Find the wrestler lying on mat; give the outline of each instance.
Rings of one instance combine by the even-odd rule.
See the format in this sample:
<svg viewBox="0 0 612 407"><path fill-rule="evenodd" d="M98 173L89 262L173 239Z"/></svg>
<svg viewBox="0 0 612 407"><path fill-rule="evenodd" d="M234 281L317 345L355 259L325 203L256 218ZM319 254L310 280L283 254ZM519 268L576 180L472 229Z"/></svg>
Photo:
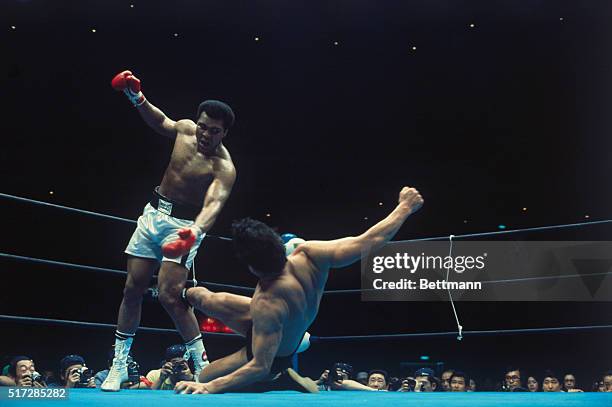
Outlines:
<svg viewBox="0 0 612 407"><path fill-rule="evenodd" d="M214 293L203 287L190 288L183 291L183 297L196 308L210 316L220 320L236 332L247 338L246 346L235 353L215 361L201 371L199 383L182 381L176 384L175 391L186 393L260 392L274 390L296 390L304 392L317 392L317 387L311 379L302 377L290 368L290 360L297 350L307 329L315 319L328 276L329 269L347 266L359 260L365 249L376 250L392 239L407 218L422 206L423 200L417 189L405 187L400 192L398 205L388 216L360 236L328 241L308 241L301 244L287 258L281 238L271 228L259 221L244 219L233 224L233 243L237 256L247 264L251 273L258 277L259 281L252 298L226 293Z"/></svg>

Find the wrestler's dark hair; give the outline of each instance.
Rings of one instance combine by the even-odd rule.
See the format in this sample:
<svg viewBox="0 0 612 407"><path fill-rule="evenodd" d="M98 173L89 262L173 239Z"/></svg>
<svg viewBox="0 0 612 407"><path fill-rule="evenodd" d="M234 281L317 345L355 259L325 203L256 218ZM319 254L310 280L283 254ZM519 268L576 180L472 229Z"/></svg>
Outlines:
<svg viewBox="0 0 612 407"><path fill-rule="evenodd" d="M283 243L279 235L271 228L262 222L249 218L245 218L232 223L233 244L236 255L239 259L252 267L258 272L264 274L277 274L281 272L287 260Z"/></svg>
<svg viewBox="0 0 612 407"><path fill-rule="evenodd" d="M206 100L199 105L197 113L196 120L200 117L201 113L204 112L211 118L217 120L221 120L226 130L232 127L235 120L235 116L233 111L230 106L223 102L216 100Z"/></svg>
<svg viewBox="0 0 612 407"><path fill-rule="evenodd" d="M468 387L470 383L470 378L465 372L459 371L455 371L451 376L449 379L449 385L453 378L454 377L460 377L464 378L465 383L466 387Z"/></svg>

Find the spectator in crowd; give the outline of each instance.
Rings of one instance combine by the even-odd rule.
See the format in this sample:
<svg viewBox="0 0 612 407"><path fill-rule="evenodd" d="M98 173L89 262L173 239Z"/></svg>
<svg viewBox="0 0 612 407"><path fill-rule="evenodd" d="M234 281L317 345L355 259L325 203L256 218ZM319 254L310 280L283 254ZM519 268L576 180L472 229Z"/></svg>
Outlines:
<svg viewBox="0 0 612 407"><path fill-rule="evenodd" d="M352 366L345 363L335 363L330 369L326 369L316 383L324 390L399 391L431 392L436 391L465 392L476 391L476 383L465 372L449 369L442 372L441 379L437 379L433 370L429 368L422 368L417 370L414 377L398 378L390 378L385 370L376 369L369 372L359 372L356 376L357 381L352 379ZM178 381L191 381L195 379L189 364L185 345L177 344L166 349L165 358L160 369L150 371L146 378L140 375L138 364L129 355L128 360L130 380L123 383L122 388L147 388L166 390L173 390ZM571 373L566 374L563 379L551 370L546 370L541 385L535 376L524 373L526 388L522 387L521 369L509 366L506 370L502 387L504 391L555 392L583 392L577 387L575 374ZM36 372L34 361L29 356L15 356L3 369L0 376L0 386L40 387L53 386L54 381L54 371L45 370L42 375ZM81 387L90 388L99 387L108 374L109 370L100 371L92 378L93 372L87 367L84 358L78 355L69 355L60 360L60 387ZM593 383L592 391L612 392L612 369L602 375L600 380ZM115 350L111 349L108 360L108 367L112 365Z"/></svg>
<svg viewBox="0 0 612 407"><path fill-rule="evenodd" d="M455 371L450 377L450 392L463 392L467 391L467 388L469 384L469 377L463 372L459 371Z"/></svg>
<svg viewBox="0 0 612 407"><path fill-rule="evenodd" d="M318 380L315 381L320 391L337 390L346 390L348 383L347 381L351 379L352 370L352 366L346 363L340 362L335 362L330 369L325 369Z"/></svg>
<svg viewBox="0 0 612 407"><path fill-rule="evenodd" d="M368 381L368 387L375 390L388 390L388 375L386 371L378 369L369 372Z"/></svg>
<svg viewBox="0 0 612 407"><path fill-rule="evenodd" d="M603 391L606 392L612 392L612 370L608 370L610 371L605 372L602 378L603 387Z"/></svg>
<svg viewBox="0 0 612 407"><path fill-rule="evenodd" d="M2 369L0 373L0 386L15 386L15 381L13 376L11 376L10 371L10 363L5 364Z"/></svg>
<svg viewBox="0 0 612 407"><path fill-rule="evenodd" d="M325 369L320 376L315 382L319 388L319 392L320 391L332 390L329 376L330 370L331 369Z"/></svg>
<svg viewBox="0 0 612 407"><path fill-rule="evenodd" d="M453 369L448 369L441 373L440 382L442 391L446 391L444 392L450 391L450 377L453 375L454 371Z"/></svg>
<svg viewBox="0 0 612 407"><path fill-rule="evenodd" d="M402 386L403 379L398 377L393 376L388 379L387 387L387 391L391 391L395 392L400 390Z"/></svg>
<svg viewBox="0 0 612 407"><path fill-rule="evenodd" d="M355 380L360 383L364 385L367 385L368 383L368 372L362 371L361 371L357 373Z"/></svg>
<svg viewBox="0 0 612 407"><path fill-rule="evenodd" d="M502 388L505 391L517 391L515 390L522 391L518 388L522 388L522 384L521 375L520 369L515 367L508 367L504 376L504 384Z"/></svg>
<svg viewBox="0 0 612 407"><path fill-rule="evenodd" d="M539 387L539 383L537 379L533 376L531 376L531 375L527 377L527 388L529 392L537 392L540 390Z"/></svg>
<svg viewBox="0 0 612 407"><path fill-rule="evenodd" d="M94 379L93 371L87 367L84 358L79 355L66 355L60 362L60 379L61 381L60 386L68 388L95 388L96 386Z"/></svg>
<svg viewBox="0 0 612 407"><path fill-rule="evenodd" d="M591 392L605 392L605 389L604 382L600 380L598 381L593 382L591 390Z"/></svg>
<svg viewBox="0 0 612 407"><path fill-rule="evenodd" d="M34 362L30 357L21 355L12 358L8 366L7 373L6 375L0 377L0 385L5 386L35 387L37 388L46 387L46 384L40 374L36 371Z"/></svg>
<svg viewBox="0 0 612 407"><path fill-rule="evenodd" d="M409 376L399 380L401 380L401 381L399 389L396 391L403 392L410 392L414 391L414 389L416 382L415 378Z"/></svg>
<svg viewBox="0 0 612 407"><path fill-rule="evenodd" d="M543 377L542 388L542 392L558 392L562 391L561 381L558 375L550 370L546 370Z"/></svg>
<svg viewBox="0 0 612 407"><path fill-rule="evenodd" d="M382 372L386 375L386 372L377 370L369 373L366 379L367 386L350 378L352 371L352 366L345 363L338 362L333 365L331 369L326 369L315 383L319 386L319 391L336 390L347 390L370 391L375 391L379 390L380 385L369 386L370 380L372 373L378 374ZM377 381L376 376L372 381ZM386 381L383 387L387 386Z"/></svg>
<svg viewBox="0 0 612 407"><path fill-rule="evenodd" d="M415 373L415 385L414 392L431 392L435 391L438 387L438 383L435 377L435 374L433 370L429 368L420 368Z"/></svg>
<svg viewBox="0 0 612 407"><path fill-rule="evenodd" d="M563 387L566 392L576 388L576 379L574 375L570 373L569 373L564 376L563 383Z"/></svg>
<svg viewBox="0 0 612 407"><path fill-rule="evenodd" d="M151 389L156 390L174 390L176 384L180 381L195 381L194 375L187 361L187 348L182 344L176 344L167 348L165 352L165 359L160 369L156 369L151 371L146 375L146 379L151 382Z"/></svg>

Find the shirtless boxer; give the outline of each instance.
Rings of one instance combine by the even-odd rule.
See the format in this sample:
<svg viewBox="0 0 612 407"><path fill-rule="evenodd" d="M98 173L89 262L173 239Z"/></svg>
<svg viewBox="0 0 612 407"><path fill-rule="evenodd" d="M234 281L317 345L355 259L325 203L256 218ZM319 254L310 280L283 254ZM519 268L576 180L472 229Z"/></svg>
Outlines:
<svg viewBox="0 0 612 407"><path fill-rule="evenodd" d="M229 152L221 142L234 122L234 115L230 107L224 103L212 100L205 101L198 107L196 123L190 120L173 121L146 100L140 89L140 82L129 70L118 74L112 81L113 88L123 91L134 105L146 123L159 134L175 141L170 161L160 185L155 190L138 221L138 225L125 251L128 255L126 280L123 298L119 311L113 364L108 376L100 388L105 391L119 391L121 383L128 379L126 362L135 333L140 323L142 299L155 270L159 268L158 280L159 300L171 317L184 340L198 375L208 363L197 320L192 310L179 298L201 241L212 226L230 194L236 174Z"/></svg>
<svg viewBox="0 0 612 407"><path fill-rule="evenodd" d="M202 371L199 378L200 383L188 382L178 382L174 390L184 393L218 393L236 391L296 390L306 392L316 392L316 384L310 379L301 377L290 368L290 360L302 340L304 333L316 317L330 268L345 267L359 260L366 250L376 250L392 239L407 218L422 206L423 199L416 189L405 187L400 192L398 205L386 218L359 236L329 241L306 241L299 246L287 257L280 237L269 226L254 220L246 219L233 223L233 242L237 256L247 264L251 273L258 277L259 281L252 298L226 293L214 293L202 287L186 289L182 294L190 304L212 317L219 319L236 332L247 337L246 346L235 353L215 361Z"/></svg>

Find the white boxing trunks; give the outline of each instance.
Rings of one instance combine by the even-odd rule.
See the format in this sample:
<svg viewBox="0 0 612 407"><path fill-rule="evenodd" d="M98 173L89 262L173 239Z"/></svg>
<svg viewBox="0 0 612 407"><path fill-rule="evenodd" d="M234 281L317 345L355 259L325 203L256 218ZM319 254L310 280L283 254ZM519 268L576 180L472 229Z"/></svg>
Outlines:
<svg viewBox="0 0 612 407"><path fill-rule="evenodd" d="M191 206L175 202L159 194L157 186L155 190L153 199L145 207L142 214L138 219L137 226L125 251L127 254L138 257L156 259L160 261L168 261L180 264L190 269L205 234L201 235L196 241L188 254L178 258L167 258L162 255L161 246L178 239L178 231L183 228L191 226L200 209Z"/></svg>

